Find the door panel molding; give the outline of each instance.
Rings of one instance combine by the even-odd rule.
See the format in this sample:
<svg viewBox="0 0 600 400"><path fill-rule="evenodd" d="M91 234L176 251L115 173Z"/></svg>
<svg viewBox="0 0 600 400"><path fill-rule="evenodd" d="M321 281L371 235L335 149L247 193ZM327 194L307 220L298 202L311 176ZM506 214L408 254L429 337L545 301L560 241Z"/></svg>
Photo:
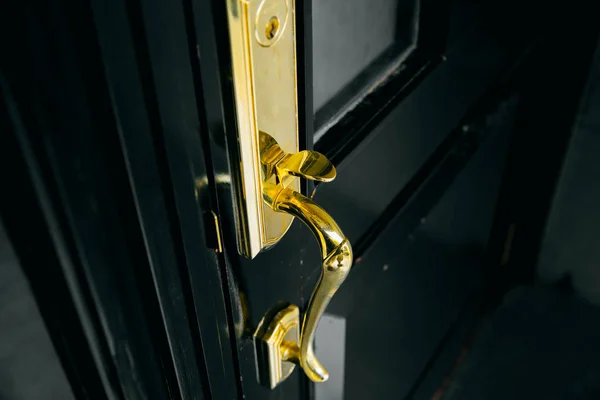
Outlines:
<svg viewBox="0 0 600 400"><path fill-rule="evenodd" d="M364 71L315 114L315 124L318 130L314 137L319 139L314 144L316 149L324 154L337 165L348 152L368 136L374 126L372 121L381 121L397 105L442 58L448 36L448 26L450 6L448 2L437 0L415 0L416 26L414 30L415 37L413 43L407 43L406 49L399 54L394 44L366 68L370 70L381 67L382 71L374 76ZM405 24L405 17L398 15L397 24ZM359 89L357 94L347 93Z"/></svg>

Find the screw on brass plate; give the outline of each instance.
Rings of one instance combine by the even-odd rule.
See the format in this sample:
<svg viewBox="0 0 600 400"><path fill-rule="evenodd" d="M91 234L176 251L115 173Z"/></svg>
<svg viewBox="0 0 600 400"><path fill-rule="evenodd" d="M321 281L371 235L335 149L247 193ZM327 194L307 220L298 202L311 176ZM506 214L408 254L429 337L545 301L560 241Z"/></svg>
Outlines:
<svg viewBox="0 0 600 400"><path fill-rule="evenodd" d="M269 21L266 26L265 32L266 34L266 38L269 40L273 39L276 35L278 31L280 24L279 20L277 16L273 16Z"/></svg>

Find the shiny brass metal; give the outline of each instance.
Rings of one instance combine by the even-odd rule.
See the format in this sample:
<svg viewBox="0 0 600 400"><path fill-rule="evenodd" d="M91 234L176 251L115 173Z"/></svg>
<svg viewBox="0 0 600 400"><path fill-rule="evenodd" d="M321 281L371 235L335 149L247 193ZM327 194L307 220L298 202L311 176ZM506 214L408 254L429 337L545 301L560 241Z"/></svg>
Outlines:
<svg viewBox="0 0 600 400"><path fill-rule="evenodd" d="M335 178L336 173L333 165L322 154L312 151L305 151L295 154L286 154L268 134L261 132L261 159L265 181L263 181L263 200L273 210L286 213L298 218L309 228L319 243L322 260L322 273L310 299L302 324L300 338L295 347L286 345L286 360L291 360L298 363L310 379L316 382L328 380L328 373L317 359L314 353L313 343L317 325L331 299L349 273L353 259L351 245L339 227L327 212L310 199L285 186L291 176L300 176L321 181L329 181ZM278 368L281 358L276 362L270 358L260 357L257 350L257 362L268 364L271 369ZM275 324L279 337L286 334L285 325L280 324L276 317L268 325ZM258 329L254 337L259 349L267 339ZM271 378L279 377L278 383L286 377L274 373ZM268 383L273 388L273 379ZM284 318L279 313L277 318Z"/></svg>
<svg viewBox="0 0 600 400"><path fill-rule="evenodd" d="M210 210L213 219L216 238L216 245L215 252L220 253L224 252L223 251L222 241L221 234L221 230L219 220L217 214L212 210Z"/></svg>
<svg viewBox="0 0 600 400"><path fill-rule="evenodd" d="M293 305L288 305L287 307L278 311L273 317L267 315L260 323L256 331L261 340L255 341L255 348L257 356L257 368L259 380L263 385L273 388L279 383L286 379L294 370L296 363L292 358L298 351L297 344L300 338L299 315L299 310L297 306Z"/></svg>
<svg viewBox="0 0 600 400"><path fill-rule="evenodd" d="M266 133L261 131L259 134L260 152L260 159L262 168L263 188L264 195L264 183L275 183L284 188L290 188L298 177L324 182L329 182L336 178L336 170L332 163L322 154L314 151L306 150L293 154L289 154L284 151L273 137Z"/></svg>
<svg viewBox="0 0 600 400"><path fill-rule="evenodd" d="M352 247L333 219L322 208L300 193L300 177L328 183L336 177L335 167L322 154L312 151L299 151L295 31L295 0L226 0L232 61L232 74L238 131L236 141L229 141L233 188L235 199L239 253L251 258L279 241L296 217L308 226L318 240L321 250L323 272L309 302L303 321L300 326L298 307L292 306L265 317L255 334L259 378L272 388L287 377L293 369L293 363L299 364L311 380L326 381L328 373L314 356L313 343L316 327L327 305L349 272L352 262Z"/></svg>
<svg viewBox="0 0 600 400"><path fill-rule="evenodd" d="M296 89L297 82L296 73L294 0L226 0L232 60L232 76L234 87L237 124L237 150L231 152L236 208L236 219L238 238L238 248L241 254L253 258L261 251L275 244L285 234L294 219L291 215L276 212L263 205L262 197L259 131L269 132L287 153L297 153L299 148L297 115L298 111ZM286 184L297 192L300 187L299 178L294 177Z"/></svg>

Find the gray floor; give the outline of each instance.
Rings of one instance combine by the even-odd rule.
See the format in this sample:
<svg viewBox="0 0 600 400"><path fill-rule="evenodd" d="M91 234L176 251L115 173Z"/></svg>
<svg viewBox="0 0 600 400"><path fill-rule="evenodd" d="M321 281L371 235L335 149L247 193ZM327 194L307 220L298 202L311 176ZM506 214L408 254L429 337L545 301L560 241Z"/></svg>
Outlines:
<svg viewBox="0 0 600 400"><path fill-rule="evenodd" d="M548 282L555 282L569 276L576 291L595 305L600 305L600 162L599 158L600 152L600 45L596 49L595 59L580 106L571 141L565 160L550 214L538 266L538 271L541 278Z"/></svg>
<svg viewBox="0 0 600 400"><path fill-rule="evenodd" d="M42 320L28 284L1 224L0 225L0 400L68 400L74 398Z"/></svg>
<svg viewBox="0 0 600 400"><path fill-rule="evenodd" d="M510 292L505 298L503 304L491 315L477 335L464 362L451 382L442 400L457 400L556 399L583 400L600 399L600 312L600 308L592 305L574 292L562 291L555 287L519 287Z"/></svg>

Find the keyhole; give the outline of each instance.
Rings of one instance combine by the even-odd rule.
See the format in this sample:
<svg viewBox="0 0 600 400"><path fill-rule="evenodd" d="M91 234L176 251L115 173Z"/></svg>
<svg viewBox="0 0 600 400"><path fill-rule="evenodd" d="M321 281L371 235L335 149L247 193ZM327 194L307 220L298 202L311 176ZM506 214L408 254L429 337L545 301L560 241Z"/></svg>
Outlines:
<svg viewBox="0 0 600 400"><path fill-rule="evenodd" d="M269 40L273 39L276 35L278 31L280 23L278 18L277 16L273 16L269 21L266 26L266 31L265 29L266 37Z"/></svg>

